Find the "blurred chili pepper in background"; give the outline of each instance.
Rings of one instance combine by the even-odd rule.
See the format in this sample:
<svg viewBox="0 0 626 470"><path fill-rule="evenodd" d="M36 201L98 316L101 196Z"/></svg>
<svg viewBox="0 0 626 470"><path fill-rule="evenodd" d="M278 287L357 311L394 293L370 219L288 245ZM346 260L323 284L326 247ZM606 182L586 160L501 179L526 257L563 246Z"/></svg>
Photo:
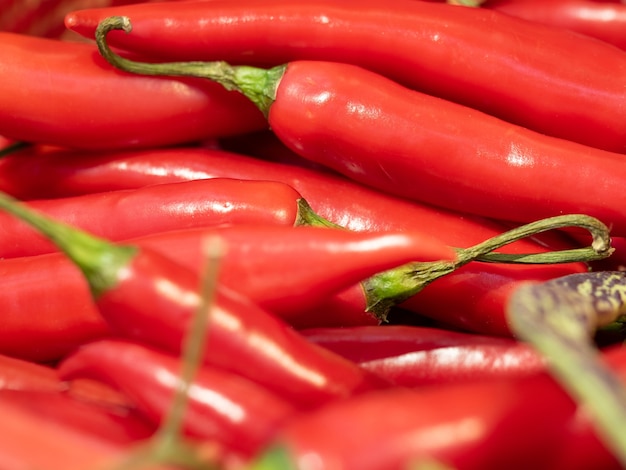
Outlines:
<svg viewBox="0 0 626 470"><path fill-rule="evenodd" d="M72 147L94 149L160 146L240 133L266 127L261 114L241 96L228 92L213 84L192 80L153 79L148 77L136 77L115 72L99 57L92 45L0 32L2 86L0 90L0 135L16 140Z"/></svg>

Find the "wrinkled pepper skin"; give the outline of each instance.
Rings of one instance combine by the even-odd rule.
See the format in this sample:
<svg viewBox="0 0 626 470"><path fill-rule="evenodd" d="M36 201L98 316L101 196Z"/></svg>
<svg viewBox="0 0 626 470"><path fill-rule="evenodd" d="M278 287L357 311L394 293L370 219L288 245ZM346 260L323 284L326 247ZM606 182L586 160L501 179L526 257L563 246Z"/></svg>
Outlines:
<svg viewBox="0 0 626 470"><path fill-rule="evenodd" d="M0 72L3 78L3 85L0 91L0 135L17 140L96 150L118 148L163 146L256 130L265 127L263 116L240 96L228 92L213 84L192 80L174 80L132 76L115 72L101 59L91 45L82 43L47 39L18 34L0 32Z"/></svg>
<svg viewBox="0 0 626 470"><path fill-rule="evenodd" d="M132 34L116 32L110 36L113 45L164 61L197 60L224 60L231 63L264 66L281 64L297 60L309 60L351 63L375 71L411 88L474 108L539 132L618 152L626 152L626 111L621 104L625 98L626 55L614 46L566 30L539 25L488 9L468 8L411 0L381 0L351 1L317 0L292 2L288 0L248 1L214 1L186 2L175 6L139 4L120 7L77 11L65 17L67 27L93 39L97 23L108 16L129 16L133 24ZM490 133L483 131L476 134L482 136Z"/></svg>

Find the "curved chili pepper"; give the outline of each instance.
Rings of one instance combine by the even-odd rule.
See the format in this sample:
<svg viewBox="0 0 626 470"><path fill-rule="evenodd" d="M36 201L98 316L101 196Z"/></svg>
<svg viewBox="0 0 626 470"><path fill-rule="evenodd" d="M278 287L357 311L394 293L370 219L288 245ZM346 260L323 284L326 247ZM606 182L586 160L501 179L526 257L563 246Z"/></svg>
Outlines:
<svg viewBox="0 0 626 470"><path fill-rule="evenodd" d="M95 404L77 400L65 394L40 391L19 391L2 389L0 393L0 402L25 411L76 430L87 435L122 445L129 445L150 437L156 429L156 425L147 420L135 410L130 408L99 406Z"/></svg>
<svg viewBox="0 0 626 470"><path fill-rule="evenodd" d="M51 470L84 470L87 465L109 467L122 464L130 454L128 446L103 439L74 429L57 421L51 420L20 407L0 402L0 412L3 418L3 424L9 432L0 433L0 466L6 470L22 470L26 468L45 468ZM163 470L167 467L158 467Z"/></svg>
<svg viewBox="0 0 626 470"><path fill-rule="evenodd" d="M312 314L330 296L377 273L410 262L453 260L456 256L455 251L435 238L421 233L404 232L379 234L307 227L259 226L233 225L209 231L204 229L161 233L132 240L139 245L168 255L200 275L202 268L202 241L209 234L217 236L227 245L228 254L220 265L219 283L242 294L259 306L278 315L292 326L319 325L334 321L322 312ZM362 315L376 321L363 310Z"/></svg>
<svg viewBox="0 0 626 470"><path fill-rule="evenodd" d="M220 225L226 223L271 224L298 225L308 210L301 197L293 188L281 182L226 179L218 178L148 186L133 190L124 190L48 200L29 201L29 206L59 220L65 220L90 232L112 240L119 240L156 232L185 228ZM0 255L4 258L43 254L57 250L51 242L31 228L7 214L0 214Z"/></svg>
<svg viewBox="0 0 626 470"><path fill-rule="evenodd" d="M510 339L464 333L434 328L397 325L384 326L366 326L346 328L319 328L300 330L302 334L310 340L357 363L395 385L409 387L445 384L455 382L473 381L526 376L546 369L544 359L526 344Z"/></svg>
<svg viewBox="0 0 626 470"><path fill-rule="evenodd" d="M221 443L228 451L250 457L269 441L282 424L297 412L290 404L257 384L232 373L205 364L197 372L191 385L183 430L186 435ZM100 380L118 389L131 399L154 424L162 422L170 407L174 393L179 386L180 360L163 352L131 342L116 340L104 340L86 345L63 361L60 367L61 376L67 379L86 378Z"/></svg>
<svg viewBox="0 0 626 470"><path fill-rule="evenodd" d="M224 91L212 84L183 80L155 79L116 73L93 52L93 47L82 43L39 38L20 34L0 33L0 44L3 51L0 60L3 82L0 92L0 134L16 140L90 149L100 149L159 146L240 133L265 127L262 116L239 96ZM116 96L119 101L113 104L110 96Z"/></svg>
<svg viewBox="0 0 626 470"><path fill-rule="evenodd" d="M338 2L331 0L261 2L250 0L236 3L221 1L180 3L174 11L166 5L139 5L78 11L66 16L67 27L93 39L98 22L109 16L121 15L130 17L133 23L133 35L116 33L111 36L112 44L151 57L168 60L218 60L264 66L299 60L309 60L350 63L370 69L417 90L466 105L539 132L618 152L626 151L625 111L621 105L625 97L623 86L626 67L623 53L612 46L568 31L532 23L487 9L466 8L409 0L393 0L393 6L386 0L369 0L365 2ZM448 124L466 124L473 119L467 112L459 119L437 111L432 116L442 116ZM377 132L361 135L391 143L398 140L379 128ZM478 124L474 135L482 139L493 134ZM424 120L430 121L430 114L423 113Z"/></svg>
<svg viewBox="0 0 626 470"><path fill-rule="evenodd" d="M626 174L622 155L600 150L533 132L471 109L408 89L380 75L348 64L308 61L293 62L267 70L247 67L232 67L220 62L189 66L184 63L148 64L129 61L113 54L106 43L106 32L115 29L131 30L128 18L114 17L102 23L98 31L98 41L101 53L116 66L142 74L170 74L202 76L222 83L230 89L239 87L267 115L270 126L280 139L300 155L323 164L367 185L404 197L498 219L526 222L565 213L584 213L596 217L611 226L615 235L626 234L626 218L616 208L626 204L619 199ZM553 184L558 175L560 185Z"/></svg>
<svg viewBox="0 0 626 470"><path fill-rule="evenodd" d="M549 0L543 1L513 0L488 0L480 6L487 8L519 18L550 26L564 28L593 37L614 45L622 49L626 49L626 5L618 1L613 2L582 0Z"/></svg>
<svg viewBox="0 0 626 470"><path fill-rule="evenodd" d="M146 342L176 353L180 352L181 344L200 301L198 275L185 267L156 252L133 245L115 245L32 211L3 194L0 203L4 211L9 211L47 235L78 265L85 275L99 311L114 331L120 335ZM355 364L307 341L288 325L238 294L217 285L215 299L210 310L210 324L207 339L212 348L204 351L203 361L240 374L278 393L286 399L302 407L314 407L330 400L386 385L382 380L360 368Z"/></svg>
<svg viewBox="0 0 626 470"><path fill-rule="evenodd" d="M278 434L275 444L279 453L268 452L253 469L270 468L277 455L283 458L285 452L295 468L305 468L296 464L305 456L314 456L319 468L357 468L361 469L402 468L432 459L456 469L534 468L541 469L564 468L586 470L590 468L619 469L619 464L593 433L588 417L577 408L575 402L547 374L543 373L532 377L434 387L417 391L395 388L373 392L331 404L294 420ZM624 347L606 353L606 358L624 379Z"/></svg>
<svg viewBox="0 0 626 470"><path fill-rule="evenodd" d="M310 227L285 227L236 225L225 227L170 231L133 239L132 243L154 250L171 257L199 274L202 262L202 240L209 236L219 236L228 246L228 254L221 264L220 282L252 299L256 303L281 316L292 325L302 324L319 326L339 322L346 317L340 315L338 319L327 316L323 310L317 315L315 307L332 294L378 272L410 261L448 259L454 256L454 252L440 242L420 234L404 233L370 234ZM0 293L0 308L3 312L0 322L0 351L10 355L40 361L57 360L84 343L110 335L111 331L99 314L91 298L87 283L76 267L61 252L44 255L0 260L0 271L4 288ZM378 319L362 310L358 318L361 323L377 323ZM54 284L48 279L58 279Z"/></svg>

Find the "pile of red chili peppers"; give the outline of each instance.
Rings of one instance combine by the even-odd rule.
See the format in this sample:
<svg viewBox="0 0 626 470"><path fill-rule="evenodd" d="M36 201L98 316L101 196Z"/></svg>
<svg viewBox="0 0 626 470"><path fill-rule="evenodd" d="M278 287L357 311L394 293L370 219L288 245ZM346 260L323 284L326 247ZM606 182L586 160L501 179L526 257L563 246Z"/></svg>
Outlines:
<svg viewBox="0 0 626 470"><path fill-rule="evenodd" d="M24 2L0 1L0 426L0 470L181 469L259 470L626 469L626 328L626 31L626 4L618 1L554 0L421 1L417 0L176 0L83 2L63 0Z"/></svg>

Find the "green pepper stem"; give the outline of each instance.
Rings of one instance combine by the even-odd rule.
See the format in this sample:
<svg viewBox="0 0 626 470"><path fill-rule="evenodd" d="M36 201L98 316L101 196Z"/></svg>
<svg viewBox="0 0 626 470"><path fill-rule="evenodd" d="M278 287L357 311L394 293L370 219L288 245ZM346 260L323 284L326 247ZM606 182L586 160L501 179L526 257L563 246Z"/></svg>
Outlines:
<svg viewBox="0 0 626 470"><path fill-rule="evenodd" d="M234 90L243 94L249 99L267 116L270 108L275 99L277 86L284 73L286 66L282 65L268 69L246 66L233 66L223 61L205 62L192 61L188 62L148 63L134 61L120 56L112 51L105 38L110 31L121 30L129 34L132 28L129 17L113 16L100 21L95 33L96 42L101 55L113 66L126 72L144 75L179 76L205 78L220 84L228 90Z"/></svg>
<svg viewBox="0 0 626 470"><path fill-rule="evenodd" d="M127 266L138 251L136 247L112 244L107 240L100 238L34 211L10 196L0 192L0 208L13 215L42 233L73 261L86 277L92 294L95 299L112 288L117 284L120 271Z"/></svg>
<svg viewBox="0 0 626 470"><path fill-rule="evenodd" d="M525 264L550 264L576 262L587 262L608 257L614 251L610 246L609 228L597 219L586 215L574 214L548 218L517 227L466 249L457 248L457 261L416 262L383 272L369 278L362 283L367 303L367 310L376 316L380 321L385 321L390 308L401 303L419 292L437 279L444 276L473 261ZM495 253L494 251L504 246L527 237L546 231L566 227L580 227L589 231L592 236L592 244L586 248L529 254L511 254Z"/></svg>

